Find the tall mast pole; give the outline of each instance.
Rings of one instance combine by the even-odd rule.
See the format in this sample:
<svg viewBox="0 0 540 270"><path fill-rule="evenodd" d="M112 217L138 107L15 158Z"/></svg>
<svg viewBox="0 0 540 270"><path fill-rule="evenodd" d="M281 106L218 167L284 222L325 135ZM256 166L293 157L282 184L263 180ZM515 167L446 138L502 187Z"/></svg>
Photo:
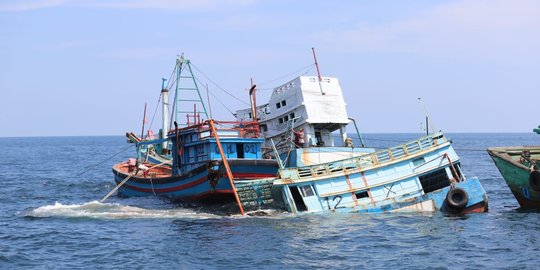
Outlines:
<svg viewBox="0 0 540 270"><path fill-rule="evenodd" d="M143 117L142 126L141 136L141 140L145 139L144 138L144 133L145 127L146 117L147 103L145 102Z"/></svg>
<svg viewBox="0 0 540 270"><path fill-rule="evenodd" d="M319 67L314 47L312 47L312 50L315 63L317 71L319 84L321 93L322 95L326 95L325 94L322 87L322 76L321 76Z"/></svg>
<svg viewBox="0 0 540 270"><path fill-rule="evenodd" d="M165 139L167 137L168 129L168 113L169 91L170 90L166 89L165 83L168 79L162 78L162 87L161 91L162 99L162 126L161 139ZM166 150L167 144L168 143L164 142L162 144L162 148Z"/></svg>
<svg viewBox="0 0 540 270"><path fill-rule="evenodd" d="M322 81L322 77L321 76L319 67L314 47L312 47L312 50L315 63L318 76L318 80L321 81Z"/></svg>

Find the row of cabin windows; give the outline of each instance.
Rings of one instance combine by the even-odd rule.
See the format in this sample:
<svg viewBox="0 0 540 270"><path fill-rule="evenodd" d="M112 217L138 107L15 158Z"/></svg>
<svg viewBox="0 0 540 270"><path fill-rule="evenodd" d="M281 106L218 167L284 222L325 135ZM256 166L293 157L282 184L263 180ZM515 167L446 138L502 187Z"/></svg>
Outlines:
<svg viewBox="0 0 540 270"><path fill-rule="evenodd" d="M294 119L295 117L294 111L293 113L289 114L290 115L285 115L285 116L278 119L280 125L281 124L285 122L289 121L289 119Z"/></svg>
<svg viewBox="0 0 540 270"><path fill-rule="evenodd" d="M281 102L276 103L276 108L278 109L282 107L286 106L286 100L282 100Z"/></svg>

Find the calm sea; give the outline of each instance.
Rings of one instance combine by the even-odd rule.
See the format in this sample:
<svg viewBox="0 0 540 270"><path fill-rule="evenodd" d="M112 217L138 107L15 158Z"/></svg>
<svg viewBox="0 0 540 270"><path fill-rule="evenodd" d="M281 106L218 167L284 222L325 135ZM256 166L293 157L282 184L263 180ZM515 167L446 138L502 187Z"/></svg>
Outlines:
<svg viewBox="0 0 540 270"><path fill-rule="evenodd" d="M454 217L439 213L391 214L309 214L297 216L285 213L271 212L265 217L226 216L201 207L173 204L155 197L139 198L119 198L113 195L105 204L97 202L114 187L111 166L133 155L134 149L126 149L125 137L70 137L0 138L0 269L70 269L77 268L96 269L111 268L138 269L161 268L184 269L281 269L285 268L370 269L540 269L540 212L519 211L518 205L485 150L489 146L520 145L540 145L540 135L531 134L448 134L462 160L462 168L467 176L478 176L488 193L490 208L488 213ZM412 134L365 134L364 138L368 146L380 147L395 144L420 136Z"/></svg>

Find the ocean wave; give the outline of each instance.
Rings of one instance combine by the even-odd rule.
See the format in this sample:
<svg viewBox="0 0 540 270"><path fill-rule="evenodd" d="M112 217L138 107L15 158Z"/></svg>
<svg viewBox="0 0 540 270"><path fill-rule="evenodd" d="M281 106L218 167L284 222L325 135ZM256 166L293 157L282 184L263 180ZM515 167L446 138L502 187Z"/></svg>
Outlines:
<svg viewBox="0 0 540 270"><path fill-rule="evenodd" d="M32 217L55 217L78 218L116 219L155 219L162 218L175 219L179 218L194 219L203 219L222 218L223 216L207 213L202 213L187 209L148 209L132 206L122 205L114 203L101 203L97 201L93 201L81 204L69 204L65 205L56 201L54 205L45 205L29 211L25 216Z"/></svg>

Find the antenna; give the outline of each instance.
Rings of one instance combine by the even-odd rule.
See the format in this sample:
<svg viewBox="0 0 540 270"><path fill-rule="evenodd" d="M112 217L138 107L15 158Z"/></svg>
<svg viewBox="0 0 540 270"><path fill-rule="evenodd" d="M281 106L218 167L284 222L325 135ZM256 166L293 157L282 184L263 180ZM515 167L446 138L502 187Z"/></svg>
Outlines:
<svg viewBox="0 0 540 270"><path fill-rule="evenodd" d="M425 104L421 98L419 97L418 99L419 101L422 105L426 119L426 134L429 135L429 126L433 127L432 128L432 130L437 130L435 126L432 121Z"/></svg>

